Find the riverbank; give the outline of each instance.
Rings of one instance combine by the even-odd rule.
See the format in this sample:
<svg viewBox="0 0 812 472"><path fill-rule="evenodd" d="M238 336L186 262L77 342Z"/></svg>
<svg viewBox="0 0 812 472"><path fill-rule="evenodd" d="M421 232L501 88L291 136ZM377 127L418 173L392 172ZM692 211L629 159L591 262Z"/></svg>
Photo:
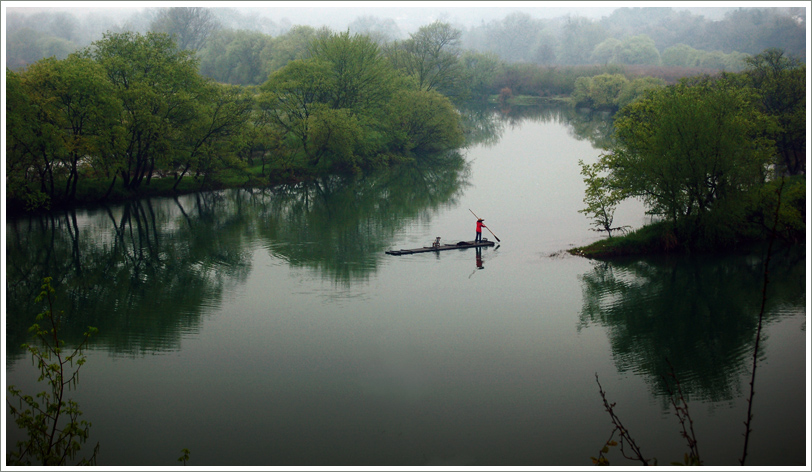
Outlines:
<svg viewBox="0 0 812 472"><path fill-rule="evenodd" d="M806 227L806 178L802 175L772 179L748 196L733 220L729 218L726 224L714 223L712 211L703 218L683 221L682 230L675 230L673 223L664 221L653 223L619 236L605 238L589 245L568 250L570 254L595 259L674 253L730 253L748 249L766 242L774 236L777 242L790 246L804 245L808 238Z"/></svg>
<svg viewBox="0 0 812 472"><path fill-rule="evenodd" d="M625 235L603 239L586 246L578 247L567 250L570 254L596 260L605 260L629 257L667 254L752 252L754 247L762 247L769 239L769 232L757 233L738 234L724 242L713 244L704 243L690 246L679 242L668 224L660 222L644 226ZM784 231L777 235L777 241L785 246L804 245L806 240L805 228Z"/></svg>
<svg viewBox="0 0 812 472"><path fill-rule="evenodd" d="M207 176L197 176L187 175L175 186L176 176L155 174L148 184L142 185L135 189L126 189L118 178L112 189L108 179L87 177L78 182L76 196L72 199L58 199L32 209L26 201L7 196L6 201L6 217L10 218L54 211L90 207L106 204L115 204L149 197L171 197L200 192L240 188L266 188L281 185L293 185L303 182L308 182L330 174L300 167L282 167L277 160L269 163L237 168L222 168ZM357 170L361 173L416 162L413 158L389 155L377 167ZM424 161L439 162L442 160L424 157ZM63 188L65 183L58 183L57 188Z"/></svg>
<svg viewBox="0 0 812 472"><path fill-rule="evenodd" d="M296 183L293 175L263 176L260 171L261 165L243 170L228 169L208 178L185 177L175 188L175 179L172 175L163 176L157 175L152 178L149 185L144 185L132 190L125 188L118 180L108 194L109 182L90 178L80 181L75 198L71 200L63 199L48 202L46 206L31 209L25 201L12 198L6 200L6 217L14 217L36 213L90 206L106 203L118 203L143 198L182 195L202 191L218 190L248 186L261 187L287 183Z"/></svg>

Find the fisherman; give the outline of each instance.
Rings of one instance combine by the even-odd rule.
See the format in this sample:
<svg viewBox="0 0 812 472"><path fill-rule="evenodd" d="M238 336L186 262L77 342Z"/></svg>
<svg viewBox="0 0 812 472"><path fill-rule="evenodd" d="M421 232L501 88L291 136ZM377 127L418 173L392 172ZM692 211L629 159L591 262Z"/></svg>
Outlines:
<svg viewBox="0 0 812 472"><path fill-rule="evenodd" d="M482 227L488 228L487 227L484 223L484 219L479 219L477 220L475 242L481 242L482 238Z"/></svg>

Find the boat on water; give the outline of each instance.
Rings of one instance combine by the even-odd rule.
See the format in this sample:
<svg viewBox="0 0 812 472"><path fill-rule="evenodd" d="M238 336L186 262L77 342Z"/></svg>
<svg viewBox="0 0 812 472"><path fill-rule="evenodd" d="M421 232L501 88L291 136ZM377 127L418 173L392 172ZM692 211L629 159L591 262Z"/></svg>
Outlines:
<svg viewBox="0 0 812 472"><path fill-rule="evenodd" d="M490 241L486 238L484 238L480 241L461 241L454 244L439 244L439 237L438 240L430 246L425 246L421 248L393 250L386 251L386 254L399 256L402 255L430 252L435 252L448 250L465 249L475 247L485 247L494 246L496 242Z"/></svg>

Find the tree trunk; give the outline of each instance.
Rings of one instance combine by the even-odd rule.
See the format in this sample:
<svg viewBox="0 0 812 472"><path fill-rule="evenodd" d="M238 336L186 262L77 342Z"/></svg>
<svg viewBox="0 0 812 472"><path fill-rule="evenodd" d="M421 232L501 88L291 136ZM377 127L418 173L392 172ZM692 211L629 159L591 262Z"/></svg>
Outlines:
<svg viewBox="0 0 812 472"><path fill-rule="evenodd" d="M112 181L105 194L104 199L107 199L110 195L114 187L118 174L114 173Z"/></svg>

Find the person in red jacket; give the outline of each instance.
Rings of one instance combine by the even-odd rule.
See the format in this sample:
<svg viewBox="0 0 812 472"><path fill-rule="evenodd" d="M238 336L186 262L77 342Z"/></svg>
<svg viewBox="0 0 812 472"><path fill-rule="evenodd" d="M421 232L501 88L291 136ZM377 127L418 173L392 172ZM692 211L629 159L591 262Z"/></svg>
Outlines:
<svg viewBox="0 0 812 472"><path fill-rule="evenodd" d="M476 227L476 231L475 242L481 242L482 238L482 229L483 227L487 228L487 227L484 223L484 219L478 219L477 222Z"/></svg>

